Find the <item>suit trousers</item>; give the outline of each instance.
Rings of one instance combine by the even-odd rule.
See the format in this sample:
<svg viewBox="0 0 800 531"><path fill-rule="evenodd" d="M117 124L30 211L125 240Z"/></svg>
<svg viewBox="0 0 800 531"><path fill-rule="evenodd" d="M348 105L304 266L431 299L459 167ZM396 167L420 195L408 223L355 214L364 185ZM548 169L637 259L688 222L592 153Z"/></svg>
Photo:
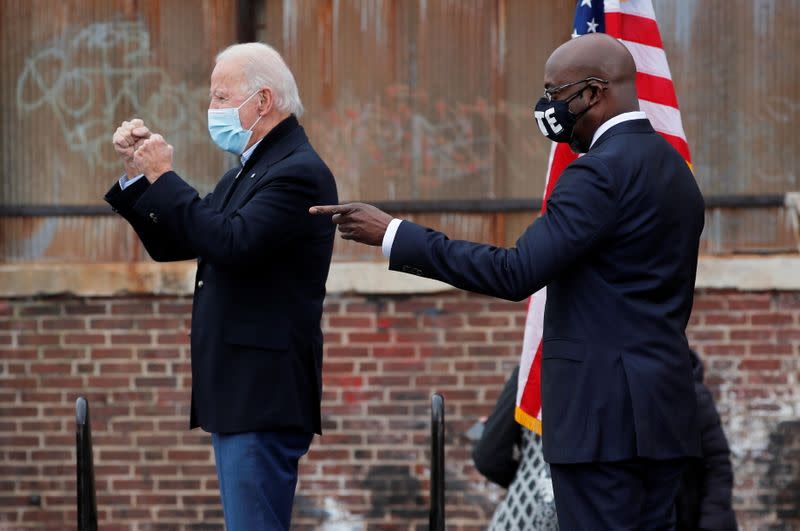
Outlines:
<svg viewBox="0 0 800 531"><path fill-rule="evenodd" d="M285 531L290 529L292 506L298 475L298 461L308 450L314 434L288 431L284 432L249 432L233 434L212 433L212 438L225 522L227 531Z"/></svg>
<svg viewBox="0 0 800 531"><path fill-rule="evenodd" d="M560 531L611 530L615 531L632 530L674 530L676 524L674 503L681 477L686 464L686 459L660 460L636 459L616 462L565 464L550 464Z"/></svg>

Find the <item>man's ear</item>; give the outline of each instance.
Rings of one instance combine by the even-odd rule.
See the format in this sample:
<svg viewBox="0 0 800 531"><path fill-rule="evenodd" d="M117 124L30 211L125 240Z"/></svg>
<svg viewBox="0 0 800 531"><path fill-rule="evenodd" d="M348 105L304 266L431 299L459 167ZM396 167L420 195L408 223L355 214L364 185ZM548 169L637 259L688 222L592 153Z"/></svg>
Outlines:
<svg viewBox="0 0 800 531"><path fill-rule="evenodd" d="M607 85L589 84L589 88L591 92L590 99L587 105L592 105L599 101L601 96L601 93L607 89Z"/></svg>
<svg viewBox="0 0 800 531"><path fill-rule="evenodd" d="M274 96L271 88L263 88L259 93L259 99L258 112L259 116L266 116L271 111L274 104Z"/></svg>

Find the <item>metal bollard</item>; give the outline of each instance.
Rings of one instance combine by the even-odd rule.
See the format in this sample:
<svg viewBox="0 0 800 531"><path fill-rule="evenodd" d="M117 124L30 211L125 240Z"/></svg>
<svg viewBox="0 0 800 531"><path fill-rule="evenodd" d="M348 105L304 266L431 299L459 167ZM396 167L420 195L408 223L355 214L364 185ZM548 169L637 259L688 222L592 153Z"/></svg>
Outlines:
<svg viewBox="0 0 800 531"><path fill-rule="evenodd" d="M429 526L431 531L445 531L445 497L444 472L445 468L444 441L445 424L444 419L444 400L441 394L435 393L431 399L431 458L430 517Z"/></svg>
<svg viewBox="0 0 800 531"><path fill-rule="evenodd" d="M94 474L91 432L88 401L83 397L79 397L76 402L76 444L77 466L77 531L98 531Z"/></svg>

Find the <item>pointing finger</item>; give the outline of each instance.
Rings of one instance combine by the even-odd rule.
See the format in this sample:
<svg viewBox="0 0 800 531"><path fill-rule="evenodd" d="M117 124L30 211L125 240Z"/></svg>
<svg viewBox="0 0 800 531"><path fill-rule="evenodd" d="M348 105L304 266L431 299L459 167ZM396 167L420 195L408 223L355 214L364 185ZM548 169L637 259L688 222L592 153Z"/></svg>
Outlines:
<svg viewBox="0 0 800 531"><path fill-rule="evenodd" d="M347 213L352 209L347 205L326 205L324 206L314 206L309 209L309 212L314 215L330 215Z"/></svg>

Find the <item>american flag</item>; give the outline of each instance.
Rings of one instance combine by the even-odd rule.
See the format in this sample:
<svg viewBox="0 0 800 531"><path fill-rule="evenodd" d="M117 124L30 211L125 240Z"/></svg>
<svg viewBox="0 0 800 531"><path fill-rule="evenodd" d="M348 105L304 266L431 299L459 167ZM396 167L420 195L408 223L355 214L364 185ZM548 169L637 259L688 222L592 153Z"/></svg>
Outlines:
<svg viewBox="0 0 800 531"><path fill-rule="evenodd" d="M630 51L636 63L637 73L636 83L640 107L647 115L652 125L684 158L691 167L690 154L682 124L678 103L651 0L577 0L572 38L592 32L604 32L620 40ZM524 335L518 384L515 419L522 425L541 434L541 358L543 321L547 292L544 288L530 297ZM545 212L547 200L561 173L576 157L567 144L553 144L551 148L541 213Z"/></svg>

